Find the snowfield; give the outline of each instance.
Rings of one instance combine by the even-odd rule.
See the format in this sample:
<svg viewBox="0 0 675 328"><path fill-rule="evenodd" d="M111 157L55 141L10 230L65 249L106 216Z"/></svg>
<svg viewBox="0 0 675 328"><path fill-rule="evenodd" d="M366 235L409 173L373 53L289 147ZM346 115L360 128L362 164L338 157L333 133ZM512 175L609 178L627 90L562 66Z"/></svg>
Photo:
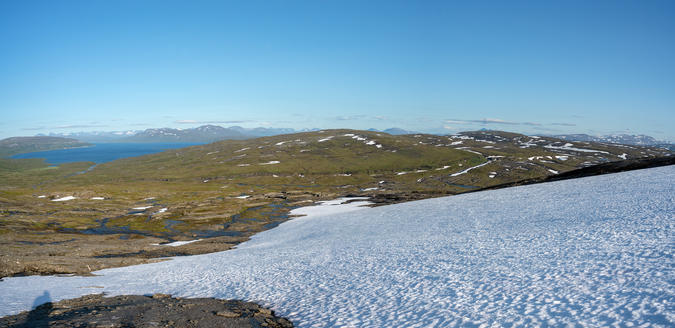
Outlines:
<svg viewBox="0 0 675 328"><path fill-rule="evenodd" d="M257 235L233 250L212 254L175 258L171 261L98 271L96 277L28 277L6 278L0 283L0 316L28 309L47 290L55 301L103 291L111 295L166 293L186 297L213 297L251 300L272 307L278 314L290 318L298 327L440 327L463 326L564 326L569 323L585 326L674 326L675 319L675 166L665 167L446 197L373 208L359 208L353 203L346 205L350 212L340 213L339 201L322 205L329 213L310 206L295 213L308 213Z"/></svg>
<svg viewBox="0 0 675 328"><path fill-rule="evenodd" d="M72 200L77 198L73 196L67 196L63 197L51 200L54 202L56 202L67 201Z"/></svg>

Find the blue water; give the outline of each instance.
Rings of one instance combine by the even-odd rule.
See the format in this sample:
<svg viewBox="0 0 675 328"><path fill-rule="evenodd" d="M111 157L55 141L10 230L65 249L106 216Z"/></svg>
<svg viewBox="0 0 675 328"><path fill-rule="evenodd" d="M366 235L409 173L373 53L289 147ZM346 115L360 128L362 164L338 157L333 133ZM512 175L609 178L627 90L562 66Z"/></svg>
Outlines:
<svg viewBox="0 0 675 328"><path fill-rule="evenodd" d="M89 147L55 150L18 154L11 157L16 159L37 158L44 158L47 163L55 165L63 163L89 161L99 164L123 158L132 157L161 152L165 150L180 148L202 144L200 143L102 143Z"/></svg>

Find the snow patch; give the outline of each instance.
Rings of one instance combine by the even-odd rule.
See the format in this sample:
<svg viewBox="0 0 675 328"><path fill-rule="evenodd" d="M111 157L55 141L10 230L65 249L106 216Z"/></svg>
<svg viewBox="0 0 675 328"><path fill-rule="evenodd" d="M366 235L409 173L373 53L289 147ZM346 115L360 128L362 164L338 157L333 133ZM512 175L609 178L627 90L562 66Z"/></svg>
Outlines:
<svg viewBox="0 0 675 328"><path fill-rule="evenodd" d="M572 145L571 143L567 143L563 146L558 146L548 145L544 146L544 148L561 150L570 151L583 152L587 152L600 153L609 154L608 152L604 151L589 149L571 147Z"/></svg>
<svg viewBox="0 0 675 328"><path fill-rule="evenodd" d="M72 200L77 198L73 196L67 196L63 197L51 200L54 202L56 202L67 201Z"/></svg>
<svg viewBox="0 0 675 328"><path fill-rule="evenodd" d="M0 283L0 317L31 309L35 300L47 291L55 301L103 292L108 295L167 293L179 297L208 297L257 301L292 321L296 327L337 327L578 326L671 326L675 283L672 278L672 227L675 223L675 205L672 201L675 166L656 168L430 199L373 208L359 207L355 204L313 206L294 210L296 214L309 215L284 222L276 228L260 233L229 251L193 256L175 257L170 261L95 271L95 276L47 276L5 277ZM344 205L352 212L341 213Z"/></svg>
<svg viewBox="0 0 675 328"><path fill-rule="evenodd" d="M162 246L166 246L175 247L184 245L188 244L202 240L203 239L195 239L197 240L181 241L177 241L169 243L159 244L152 244L150 245Z"/></svg>
<svg viewBox="0 0 675 328"><path fill-rule="evenodd" d="M476 154L480 155L484 155L482 153L469 149L467 148L469 147L457 147L459 148L454 148L457 149L462 150Z"/></svg>
<svg viewBox="0 0 675 328"><path fill-rule="evenodd" d="M343 197L334 200L317 202L319 205L303 207L291 210L289 214L295 216L305 216L299 219L307 220L325 216L355 211L364 209L364 206L372 204L372 202L366 201L370 197ZM294 219L294 221L298 221L298 219Z"/></svg>
<svg viewBox="0 0 675 328"><path fill-rule="evenodd" d="M471 167L459 172L451 174L450 176L454 177L457 176L462 175L472 170L489 164L493 162L491 161L487 161L487 162Z"/></svg>

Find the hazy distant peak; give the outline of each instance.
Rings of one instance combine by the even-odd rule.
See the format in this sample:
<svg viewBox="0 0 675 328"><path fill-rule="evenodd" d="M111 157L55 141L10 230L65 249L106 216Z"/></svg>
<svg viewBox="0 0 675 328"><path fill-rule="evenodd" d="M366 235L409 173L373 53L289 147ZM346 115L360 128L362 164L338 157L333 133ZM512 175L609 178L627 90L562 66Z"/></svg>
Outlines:
<svg viewBox="0 0 675 328"><path fill-rule="evenodd" d="M566 134L564 135L556 135L553 136L565 140L574 141L597 142L620 144L645 146L667 144L667 142L658 140L650 136L641 134L640 135L620 134L616 134L600 136L594 136L586 134Z"/></svg>
<svg viewBox="0 0 675 328"><path fill-rule="evenodd" d="M417 133L417 132L405 130L404 129L393 127L395 128L389 128L384 130L383 132L393 135L398 135L413 134Z"/></svg>

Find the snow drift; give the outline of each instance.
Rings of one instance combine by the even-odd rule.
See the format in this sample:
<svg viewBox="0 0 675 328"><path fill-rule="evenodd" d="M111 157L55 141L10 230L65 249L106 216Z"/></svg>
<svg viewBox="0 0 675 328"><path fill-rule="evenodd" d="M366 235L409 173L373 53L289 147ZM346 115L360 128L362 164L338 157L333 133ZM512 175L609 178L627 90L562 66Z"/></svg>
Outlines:
<svg viewBox="0 0 675 328"><path fill-rule="evenodd" d="M259 234L233 250L199 256L179 257L167 262L103 270L95 277L27 277L7 278L0 282L0 316L29 309L35 299L47 291L57 300L103 291L111 295L165 293L186 297L213 297L251 300L269 306L301 327L385 327L446 327L456 325L562 325L575 322L583 326L609 326L617 323L641 325L672 326L675 321L675 276L673 254L675 243L675 166L665 167L446 197L374 208L354 209L347 213L322 214L316 211Z"/></svg>

